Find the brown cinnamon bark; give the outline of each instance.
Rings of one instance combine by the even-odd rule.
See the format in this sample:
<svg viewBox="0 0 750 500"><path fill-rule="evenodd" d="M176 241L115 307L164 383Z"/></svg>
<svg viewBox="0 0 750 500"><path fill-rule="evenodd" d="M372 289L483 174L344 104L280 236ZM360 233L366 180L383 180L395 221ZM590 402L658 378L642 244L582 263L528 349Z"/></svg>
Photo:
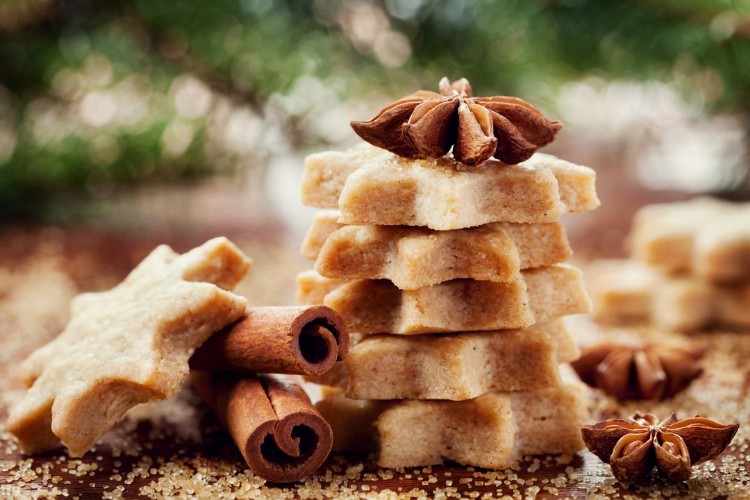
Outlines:
<svg viewBox="0 0 750 500"><path fill-rule="evenodd" d="M327 372L337 359L342 360L349 349L349 337L342 319L336 312L325 306L250 307L246 317L215 334L196 351L190 360L190 368L196 370L209 370L316 375Z"/></svg>
<svg viewBox="0 0 750 500"><path fill-rule="evenodd" d="M232 437L250 468L258 475L272 482L285 483L297 481L313 473L327 458L333 443L332 429L312 404L302 388L297 385L271 377L212 372L192 372L192 382L195 390L221 421Z"/></svg>

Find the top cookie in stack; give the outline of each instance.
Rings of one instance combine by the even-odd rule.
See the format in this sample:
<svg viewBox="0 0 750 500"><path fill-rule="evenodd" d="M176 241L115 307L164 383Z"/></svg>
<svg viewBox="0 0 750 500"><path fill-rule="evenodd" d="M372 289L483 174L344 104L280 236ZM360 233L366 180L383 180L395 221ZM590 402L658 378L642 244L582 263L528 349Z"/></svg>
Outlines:
<svg viewBox="0 0 750 500"><path fill-rule="evenodd" d="M585 411L576 388L561 383L557 364L577 358L578 350L559 317L589 311L580 271L563 263L572 254L560 218L564 213L590 210L598 206L594 171L535 151L553 139L560 127L519 98L474 98L465 79L451 84L443 79L439 94L418 92L387 108L371 121L352 125L367 142L345 153L328 152L307 157L302 188L303 203L328 210L318 214L303 244L303 254L315 262L315 270L302 273L298 279L298 297L304 303L329 305L343 316L350 329L365 336L349 353L344 374L328 383L346 387L346 396L333 394L319 405L334 427L337 447L362 450L362 443L378 443L378 464L391 467L426 465L449 459L465 464L496 468L508 466L521 454L574 452L582 446L578 427Z"/></svg>
<svg viewBox="0 0 750 500"><path fill-rule="evenodd" d="M595 209L599 204L595 189L595 174L591 169L540 153L517 165L507 165L493 158L476 167L469 167L448 156L426 159L405 158L368 144L364 144L347 152L325 152L312 155L306 159L302 190L302 203L317 208L341 209L340 222L347 224L365 224L421 226L442 231L473 227L494 222L539 223L557 221L565 212L581 212Z"/></svg>

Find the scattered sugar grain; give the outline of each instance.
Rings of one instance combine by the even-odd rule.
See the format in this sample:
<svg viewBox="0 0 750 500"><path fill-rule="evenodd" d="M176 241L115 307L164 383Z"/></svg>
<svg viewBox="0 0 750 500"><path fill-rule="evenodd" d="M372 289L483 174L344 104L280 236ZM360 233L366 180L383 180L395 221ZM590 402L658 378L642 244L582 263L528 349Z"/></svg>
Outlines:
<svg viewBox="0 0 750 500"><path fill-rule="evenodd" d="M394 475L394 474L391 470L385 469L378 469L377 474L381 479L385 480L389 480L393 479Z"/></svg>
<svg viewBox="0 0 750 500"><path fill-rule="evenodd" d="M537 486L530 486L532 487L527 488L526 492L528 496L528 498L535 498L539 493L541 489Z"/></svg>

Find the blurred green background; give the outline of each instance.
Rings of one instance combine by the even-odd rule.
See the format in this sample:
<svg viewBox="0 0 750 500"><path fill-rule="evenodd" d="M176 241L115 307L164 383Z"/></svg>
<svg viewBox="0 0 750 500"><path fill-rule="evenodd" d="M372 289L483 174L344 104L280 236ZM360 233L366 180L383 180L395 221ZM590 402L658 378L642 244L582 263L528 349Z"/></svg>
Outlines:
<svg viewBox="0 0 750 500"><path fill-rule="evenodd" d="M281 156L299 160L305 152L351 144L356 138L347 125L350 119L366 119L391 100L420 88L435 90L440 76L470 78L476 95L519 95L567 125L554 152L599 169L602 190L622 184L622 177L651 189L720 193L728 197L744 198L748 191L748 131L750 127L750 2L722 0L666 0L644 1L582 0L455 1L449 0L296 1L244 0L185 1L2 0L0 4L0 219L80 217L75 201L103 202L136 186L156 186L221 174L238 183L252 171L267 172Z"/></svg>

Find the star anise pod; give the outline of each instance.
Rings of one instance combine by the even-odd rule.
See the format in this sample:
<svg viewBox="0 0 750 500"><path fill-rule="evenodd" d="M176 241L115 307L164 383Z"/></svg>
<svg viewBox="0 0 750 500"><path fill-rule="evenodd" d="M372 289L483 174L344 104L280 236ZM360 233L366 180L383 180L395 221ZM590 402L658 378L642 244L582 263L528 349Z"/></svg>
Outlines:
<svg viewBox="0 0 750 500"><path fill-rule="evenodd" d="M581 357L571 364L581 379L590 386L598 388L620 400L640 399L660 400L672 397L686 388L702 373L701 360L705 353L705 346L699 345L644 344L634 345L606 343L583 349Z"/></svg>
<svg viewBox="0 0 750 500"><path fill-rule="evenodd" d="M692 466L714 458L721 454L731 442L739 427L737 423L724 425L708 419L699 417L678 420L674 413L668 418L662 421L652 414L641 415L637 413L628 419L613 419L581 427L583 439L588 449L604 462L610 464L614 477L623 482L638 482L646 479L655 465L660 474L675 482L685 481L690 477Z"/></svg>
<svg viewBox="0 0 750 500"><path fill-rule="evenodd" d="M381 110L375 118L367 122L355 121L350 124L360 137L374 145L408 158L439 158L448 153L453 146L453 156L457 161L470 166L479 165L493 156L507 164L517 164L529 158L540 148L552 142L562 126L561 122L548 120L536 108L519 98L502 96L488 97L473 97L469 81L464 78L452 83L445 76L439 83L439 93L419 91L405 97Z"/></svg>

